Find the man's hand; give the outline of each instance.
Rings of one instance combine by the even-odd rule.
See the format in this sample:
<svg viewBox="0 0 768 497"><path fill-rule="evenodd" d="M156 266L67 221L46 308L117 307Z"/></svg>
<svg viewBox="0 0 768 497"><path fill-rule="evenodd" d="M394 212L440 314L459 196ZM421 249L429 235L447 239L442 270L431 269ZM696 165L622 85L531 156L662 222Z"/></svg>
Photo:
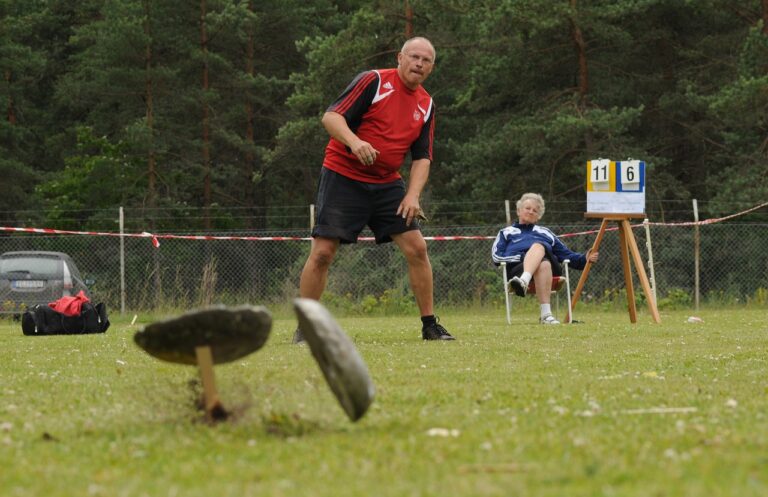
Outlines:
<svg viewBox="0 0 768 497"><path fill-rule="evenodd" d="M406 221L406 225L410 226L414 218L427 220L420 207L418 197L406 195L403 199L398 208L397 215L401 215Z"/></svg>
<svg viewBox="0 0 768 497"><path fill-rule="evenodd" d="M370 143L362 140L358 140L351 145L350 149L353 153L363 165L370 166L374 164L379 153Z"/></svg>
<svg viewBox="0 0 768 497"><path fill-rule="evenodd" d="M322 123L329 135L347 146L353 155L364 165L370 166L374 164L379 153L371 144L358 138L356 134L350 129L343 115L331 111L325 113L322 119Z"/></svg>

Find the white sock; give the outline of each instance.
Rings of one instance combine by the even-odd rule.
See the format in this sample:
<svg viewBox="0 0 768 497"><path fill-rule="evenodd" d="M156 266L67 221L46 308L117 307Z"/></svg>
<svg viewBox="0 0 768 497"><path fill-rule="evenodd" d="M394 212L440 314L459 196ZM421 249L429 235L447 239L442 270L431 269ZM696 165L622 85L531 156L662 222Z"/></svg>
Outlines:
<svg viewBox="0 0 768 497"><path fill-rule="evenodd" d="M523 272L523 273L520 278L526 283L526 285L530 284L530 282L532 278L532 274L529 272Z"/></svg>
<svg viewBox="0 0 768 497"><path fill-rule="evenodd" d="M547 303L545 304L540 304L541 310L541 316L542 318L550 314L551 314L551 304Z"/></svg>

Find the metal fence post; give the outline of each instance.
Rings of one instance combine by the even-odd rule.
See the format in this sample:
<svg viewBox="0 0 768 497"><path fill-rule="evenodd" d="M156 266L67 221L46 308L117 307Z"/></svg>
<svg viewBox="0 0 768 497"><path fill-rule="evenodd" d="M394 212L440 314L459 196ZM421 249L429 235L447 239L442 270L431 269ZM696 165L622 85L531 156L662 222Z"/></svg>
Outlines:
<svg viewBox="0 0 768 497"><path fill-rule="evenodd" d="M121 314L125 314L125 261L124 238L124 211L122 205L119 209L120 252L119 256L120 260L120 300L120 309Z"/></svg>
<svg viewBox="0 0 768 497"><path fill-rule="evenodd" d="M695 310L699 311L700 297L700 231L698 223L699 221L699 217L697 199L692 199L693 205L694 219L696 223L694 226L694 271L695 271L694 278L694 296Z"/></svg>
<svg viewBox="0 0 768 497"><path fill-rule="evenodd" d="M646 244L648 256L648 266L650 279L650 283L654 300L654 302L658 304L656 283L653 259L653 255L649 220L646 218L643 223L645 228L646 236Z"/></svg>

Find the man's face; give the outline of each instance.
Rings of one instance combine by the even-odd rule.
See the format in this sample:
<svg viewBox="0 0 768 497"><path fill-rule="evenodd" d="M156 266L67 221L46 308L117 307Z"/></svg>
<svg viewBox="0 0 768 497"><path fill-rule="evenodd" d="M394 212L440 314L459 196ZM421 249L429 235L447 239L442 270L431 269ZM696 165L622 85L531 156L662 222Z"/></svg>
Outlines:
<svg viewBox="0 0 768 497"><path fill-rule="evenodd" d="M407 45L405 49L398 54L398 72L400 77L408 88L415 89L425 81L432 71L434 66L434 53L430 45L420 40L416 40Z"/></svg>

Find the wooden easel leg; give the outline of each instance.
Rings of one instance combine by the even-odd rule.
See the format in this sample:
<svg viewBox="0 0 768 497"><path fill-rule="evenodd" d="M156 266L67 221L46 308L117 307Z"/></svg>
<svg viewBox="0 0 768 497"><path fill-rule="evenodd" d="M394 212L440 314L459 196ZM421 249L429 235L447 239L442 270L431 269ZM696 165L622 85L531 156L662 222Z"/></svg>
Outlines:
<svg viewBox="0 0 768 497"><path fill-rule="evenodd" d="M215 384L215 379L213 367L213 362L211 350L209 346L195 347L196 356L203 386L204 406L206 414L206 419L210 422L222 418L222 413L225 413L219 399Z"/></svg>
<svg viewBox="0 0 768 497"><path fill-rule="evenodd" d="M656 304L638 247L630 226L629 221L625 220L621 222L627 235L627 239L629 246L638 274L639 279L647 300L648 308L655 322L660 323L660 316Z"/></svg>
<svg viewBox="0 0 768 497"><path fill-rule="evenodd" d="M629 314L631 323L637 323L637 315L632 277L629 257L628 242L628 237L632 235L628 221L620 221L619 226L620 234L619 238L622 264L624 272L626 290Z"/></svg>
<svg viewBox="0 0 768 497"><path fill-rule="evenodd" d="M572 298L569 313L565 322L571 322L571 313L579 299L592 265L593 264L588 260L582 272ZM595 241L590 251L597 251L600 245L606 230L608 223L608 219L603 219Z"/></svg>

